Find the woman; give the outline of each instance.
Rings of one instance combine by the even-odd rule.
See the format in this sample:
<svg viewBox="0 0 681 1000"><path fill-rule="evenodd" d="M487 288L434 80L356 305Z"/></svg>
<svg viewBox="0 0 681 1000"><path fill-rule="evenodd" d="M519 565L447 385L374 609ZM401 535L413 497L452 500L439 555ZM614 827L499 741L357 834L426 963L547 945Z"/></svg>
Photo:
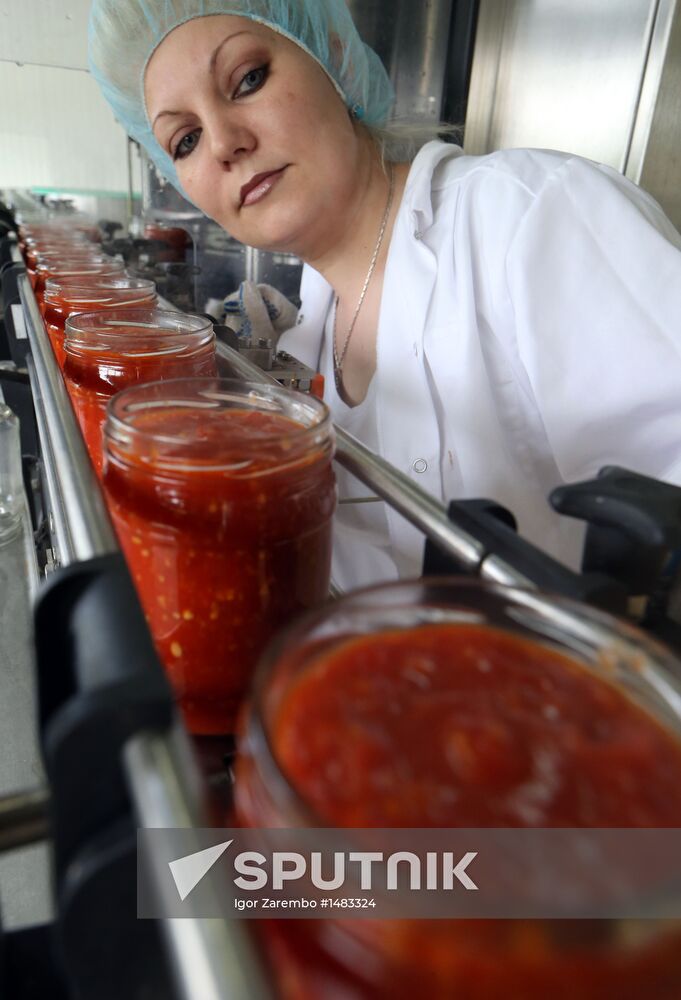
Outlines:
<svg viewBox="0 0 681 1000"><path fill-rule="evenodd" d="M579 564L581 529L551 512L546 497L555 486L595 475L604 464L620 464L662 479L681 483L681 239L653 200L610 169L558 152L515 150L469 158L454 144L429 141L413 156L404 153L403 132L389 123L392 89L377 56L360 41L343 0L94 0L90 29L90 66L119 119L183 193L238 240L262 249L293 252L305 261L298 321L278 345L326 374L326 399L337 421L439 498L490 496L514 511L521 533L565 562ZM342 506L333 575L341 588L419 571L423 538L381 502ZM344 475L340 496L367 494L361 484Z"/></svg>

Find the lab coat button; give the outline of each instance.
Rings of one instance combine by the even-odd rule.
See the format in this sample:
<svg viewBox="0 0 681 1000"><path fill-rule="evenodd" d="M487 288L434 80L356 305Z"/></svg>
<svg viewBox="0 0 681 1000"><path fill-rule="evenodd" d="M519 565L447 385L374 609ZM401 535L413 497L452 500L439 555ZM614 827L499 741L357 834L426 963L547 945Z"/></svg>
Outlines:
<svg viewBox="0 0 681 1000"><path fill-rule="evenodd" d="M428 464L426 460L421 457L413 462L412 467L413 471L420 474L425 472L428 468Z"/></svg>

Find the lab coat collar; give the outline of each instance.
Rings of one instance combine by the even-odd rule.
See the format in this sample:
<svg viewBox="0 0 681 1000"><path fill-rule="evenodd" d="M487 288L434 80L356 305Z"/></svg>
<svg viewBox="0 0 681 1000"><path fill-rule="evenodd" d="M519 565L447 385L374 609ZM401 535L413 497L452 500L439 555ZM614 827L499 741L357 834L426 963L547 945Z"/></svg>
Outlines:
<svg viewBox="0 0 681 1000"><path fill-rule="evenodd" d="M439 186L439 175L443 166L451 159L463 155L463 150L457 145L436 140L422 147L413 161L406 183L401 210L410 212L415 225L414 236L418 239L424 236L432 225L434 220L434 210L433 197Z"/></svg>

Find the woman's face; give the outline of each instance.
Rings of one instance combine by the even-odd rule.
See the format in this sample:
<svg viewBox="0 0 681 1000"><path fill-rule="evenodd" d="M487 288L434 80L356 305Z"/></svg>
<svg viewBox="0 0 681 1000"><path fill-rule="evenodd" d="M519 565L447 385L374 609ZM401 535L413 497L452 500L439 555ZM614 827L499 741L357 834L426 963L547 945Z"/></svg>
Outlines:
<svg viewBox="0 0 681 1000"><path fill-rule="evenodd" d="M263 249L289 251L309 260L324 253L338 228L347 223L348 208L357 197L368 147L355 129L342 100L322 68L297 45L256 22L227 14L197 18L173 30L153 54L145 75L145 98L155 137L174 160L180 182L188 197L239 241Z"/></svg>

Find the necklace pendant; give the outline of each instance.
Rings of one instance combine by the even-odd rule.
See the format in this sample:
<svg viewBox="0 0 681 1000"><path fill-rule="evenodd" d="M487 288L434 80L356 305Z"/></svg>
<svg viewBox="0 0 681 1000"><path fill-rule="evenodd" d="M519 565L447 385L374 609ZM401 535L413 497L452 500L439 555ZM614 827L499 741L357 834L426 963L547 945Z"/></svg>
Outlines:
<svg viewBox="0 0 681 1000"><path fill-rule="evenodd" d="M395 176L394 165L389 163L389 193L377 240L361 293L340 352L337 346L337 333L336 329L339 300L338 294L335 296L334 305L332 340L334 379L337 392L342 398L342 368L353 332L369 285L371 281L380 251L390 215L395 185Z"/></svg>

